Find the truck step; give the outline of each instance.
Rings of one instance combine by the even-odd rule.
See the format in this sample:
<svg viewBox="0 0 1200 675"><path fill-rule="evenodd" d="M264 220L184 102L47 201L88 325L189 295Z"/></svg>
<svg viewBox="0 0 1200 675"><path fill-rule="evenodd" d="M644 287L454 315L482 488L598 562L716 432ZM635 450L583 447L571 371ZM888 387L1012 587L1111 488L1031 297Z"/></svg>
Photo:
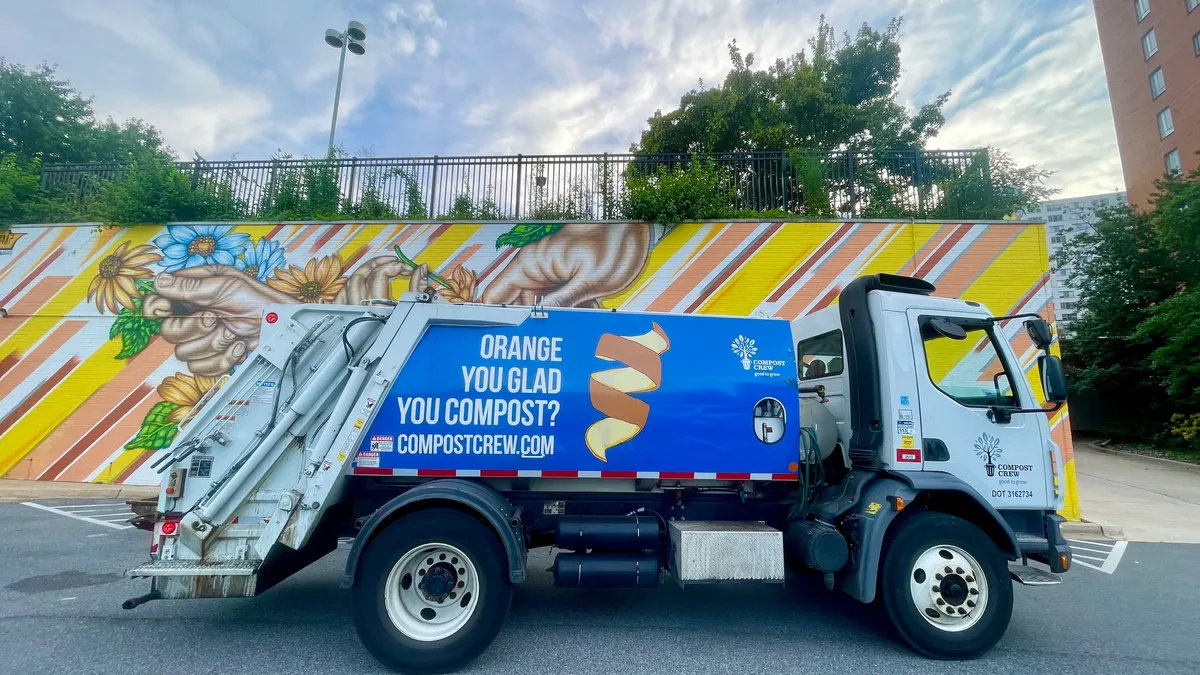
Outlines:
<svg viewBox="0 0 1200 675"><path fill-rule="evenodd" d="M1009 569L1010 575L1014 580L1023 585L1030 586L1041 586L1056 585L1062 583L1062 579L1060 575L1048 571L1025 565L1015 564L1010 564Z"/></svg>
<svg viewBox="0 0 1200 675"><path fill-rule="evenodd" d="M189 560L171 560L150 562L131 569L126 572L126 577L154 577L169 576L173 577L214 576L252 576L257 572L260 561L238 561L208 562Z"/></svg>
<svg viewBox="0 0 1200 675"><path fill-rule="evenodd" d="M780 531L759 523L727 521L671 521L670 534L672 546L671 573L680 585L691 583L739 582L749 581L782 583L784 579L783 537Z"/></svg>

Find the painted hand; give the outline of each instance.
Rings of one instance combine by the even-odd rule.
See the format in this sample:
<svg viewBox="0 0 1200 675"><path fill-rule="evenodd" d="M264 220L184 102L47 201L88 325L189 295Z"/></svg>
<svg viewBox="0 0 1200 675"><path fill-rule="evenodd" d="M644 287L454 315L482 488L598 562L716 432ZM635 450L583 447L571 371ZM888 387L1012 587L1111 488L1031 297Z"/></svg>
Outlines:
<svg viewBox="0 0 1200 675"><path fill-rule="evenodd" d="M624 290L638 278L648 258L651 239L651 227L643 223L576 223L565 225L555 233L521 248L514 258L487 287L482 298L483 303L532 305L538 298L546 306L573 307L599 307L599 300Z"/></svg>
<svg viewBox="0 0 1200 675"><path fill-rule="evenodd" d="M357 304L361 301L373 299L391 299L390 286L393 279L403 276L409 277L409 291L423 291L429 285L428 276L428 267L422 264L415 269L393 256L380 256L367 261L355 270L337 296L334 302L340 304Z"/></svg>
<svg viewBox="0 0 1200 675"><path fill-rule="evenodd" d="M187 364L192 374L214 377L224 374L245 360L246 355L257 347L263 306L272 303L298 303L296 299L273 289L232 267L220 265L206 265L159 274L154 281L155 293L146 295L142 305L145 316L163 319L160 336L175 346L175 356Z"/></svg>

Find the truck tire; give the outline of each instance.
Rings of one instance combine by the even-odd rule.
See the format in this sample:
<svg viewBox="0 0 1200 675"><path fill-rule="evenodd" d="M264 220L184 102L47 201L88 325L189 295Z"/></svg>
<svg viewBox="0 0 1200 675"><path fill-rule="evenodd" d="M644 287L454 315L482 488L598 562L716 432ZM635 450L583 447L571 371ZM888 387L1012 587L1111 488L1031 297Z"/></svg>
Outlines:
<svg viewBox="0 0 1200 675"><path fill-rule="evenodd" d="M474 517L453 509L436 508L410 513L390 525L368 544L351 594L356 629L365 647L380 661L399 672L419 674L449 672L464 666L487 648L498 633L510 605L513 589L508 574L502 545L493 531Z"/></svg>
<svg viewBox="0 0 1200 675"><path fill-rule="evenodd" d="M1013 589L1005 558L993 541L976 526L959 518L938 512L922 512L909 515L893 525L881 572L881 594L891 621L904 640L920 653L937 659L967 659L980 656L994 646L1004 634L1010 621L1013 604Z"/></svg>

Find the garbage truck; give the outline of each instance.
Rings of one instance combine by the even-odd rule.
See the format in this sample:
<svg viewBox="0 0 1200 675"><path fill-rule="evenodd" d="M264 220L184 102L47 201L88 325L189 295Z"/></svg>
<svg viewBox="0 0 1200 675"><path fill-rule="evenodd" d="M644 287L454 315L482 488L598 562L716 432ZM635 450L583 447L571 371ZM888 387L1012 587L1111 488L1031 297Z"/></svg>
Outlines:
<svg viewBox="0 0 1200 675"><path fill-rule="evenodd" d="M881 601L901 639L929 658L962 659L986 653L1005 633L1014 606L1013 584L1059 584L1072 559L1061 532L1061 451L1051 439L1046 412L1062 405L1066 395L1062 364L1050 351L1053 327L1038 315L994 316L978 303L934 296L934 286L917 278L880 274L852 280L834 306L794 320L451 303L421 290L357 305L270 305L263 311L261 343L246 362L195 406L172 444L154 464L164 477L153 520L150 559L127 574L150 579L150 592L125 602L128 610L151 599L256 597L352 537L343 577L361 643L381 662L402 673L455 671L485 650L501 628L515 588L529 577L528 551L551 546L553 585L580 588L737 583L784 584L808 573L859 602ZM1033 345L1026 354L1014 354L1009 342L1021 330ZM1042 386L1040 405L1030 380Z"/></svg>

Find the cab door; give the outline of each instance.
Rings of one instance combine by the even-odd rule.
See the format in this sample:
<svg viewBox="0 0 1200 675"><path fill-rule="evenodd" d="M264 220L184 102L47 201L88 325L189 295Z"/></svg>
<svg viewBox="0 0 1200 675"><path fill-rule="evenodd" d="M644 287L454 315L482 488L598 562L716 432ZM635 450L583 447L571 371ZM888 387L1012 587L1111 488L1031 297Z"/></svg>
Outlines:
<svg viewBox="0 0 1200 675"><path fill-rule="evenodd" d="M986 318L942 315L911 308L908 313L913 339L922 438L920 444L925 471L945 471L967 482L996 508L1052 508L1047 488L1045 455L1037 413L1005 415L1004 410L1039 407L995 323Z"/></svg>

